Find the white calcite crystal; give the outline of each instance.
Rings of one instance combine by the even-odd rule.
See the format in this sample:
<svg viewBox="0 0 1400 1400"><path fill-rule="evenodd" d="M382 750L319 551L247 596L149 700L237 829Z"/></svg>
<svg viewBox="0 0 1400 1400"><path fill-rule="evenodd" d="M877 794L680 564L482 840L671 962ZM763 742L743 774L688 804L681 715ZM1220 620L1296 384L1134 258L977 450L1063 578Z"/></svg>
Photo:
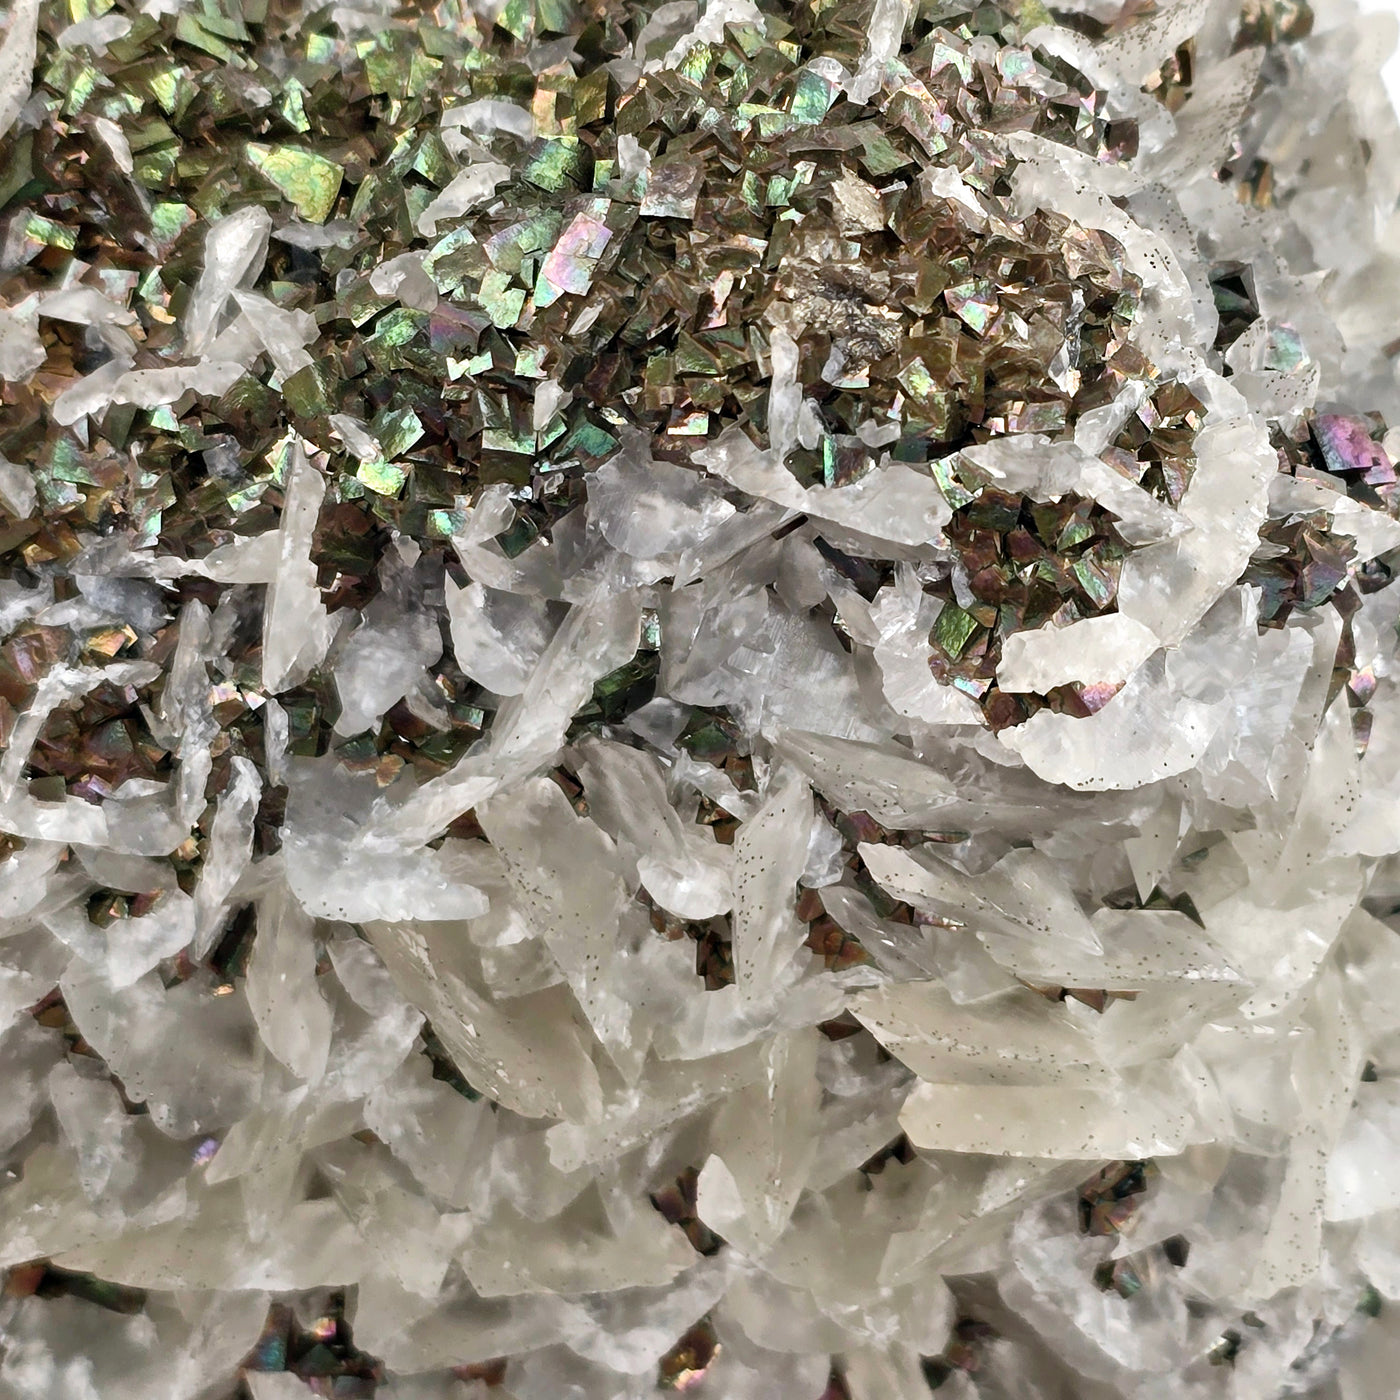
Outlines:
<svg viewBox="0 0 1400 1400"><path fill-rule="evenodd" d="M1044 693L1060 685L1075 683L1122 682L1135 672L1159 644L1153 631L1123 614L1115 613L1074 621L1059 629L1052 626L1013 634L1006 641L997 675L1000 688L1010 691Z"/></svg>
<svg viewBox="0 0 1400 1400"><path fill-rule="evenodd" d="M1400 126L1377 76L1397 26L1340 0L1068 0L1064 5L755 0L334 7L15 0L0 43L0 1400L925 1400L1385 1400L1400 1379Z"/></svg>

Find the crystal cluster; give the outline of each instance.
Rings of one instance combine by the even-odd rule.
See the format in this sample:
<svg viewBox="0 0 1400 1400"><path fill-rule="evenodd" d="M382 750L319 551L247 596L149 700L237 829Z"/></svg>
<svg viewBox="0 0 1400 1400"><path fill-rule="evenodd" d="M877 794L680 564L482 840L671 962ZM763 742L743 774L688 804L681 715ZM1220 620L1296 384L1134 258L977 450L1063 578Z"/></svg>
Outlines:
<svg viewBox="0 0 1400 1400"><path fill-rule="evenodd" d="M637 1400L677 1390L711 1400L1272 1400L1380 1400L1400 1368L1400 748L1400 128L1378 77L1397 26L1339 0L665 0L361 1L314 10L285 0L13 0L0 52L0 1400Z"/></svg>

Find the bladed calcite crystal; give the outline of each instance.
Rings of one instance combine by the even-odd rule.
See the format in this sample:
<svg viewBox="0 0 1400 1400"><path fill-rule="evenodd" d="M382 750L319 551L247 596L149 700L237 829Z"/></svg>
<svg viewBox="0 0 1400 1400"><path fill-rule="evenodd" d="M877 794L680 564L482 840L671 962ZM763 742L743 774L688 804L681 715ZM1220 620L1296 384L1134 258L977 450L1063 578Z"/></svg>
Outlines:
<svg viewBox="0 0 1400 1400"><path fill-rule="evenodd" d="M0 1400L633 1400L679 1391L709 1400L1222 1400L1381 1400L1400 1364L1400 659L1400 126L1378 76L1397 26L1344 0L637 0L521 0L305 7L290 0L15 0L0 39L0 1315Z"/></svg>

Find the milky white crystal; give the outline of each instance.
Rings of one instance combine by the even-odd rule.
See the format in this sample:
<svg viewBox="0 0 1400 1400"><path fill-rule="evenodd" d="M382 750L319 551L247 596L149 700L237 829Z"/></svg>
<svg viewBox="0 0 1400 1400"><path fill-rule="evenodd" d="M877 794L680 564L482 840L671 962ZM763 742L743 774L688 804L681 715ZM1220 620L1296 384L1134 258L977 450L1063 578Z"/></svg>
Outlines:
<svg viewBox="0 0 1400 1400"><path fill-rule="evenodd" d="M336 624L326 614L316 584L315 569L310 559L310 545L325 487L323 479L311 464L300 438L292 439L285 504L279 535L279 557L276 577L269 586L264 625L264 684L274 693L298 682L323 658Z"/></svg>
<svg viewBox="0 0 1400 1400"><path fill-rule="evenodd" d="M1061 628L1053 625L1013 634L1004 641L997 682L1003 690L1043 693L1066 683L1094 684L1124 682L1158 646L1157 637L1150 629L1122 614L1114 613L1080 620Z"/></svg>
<svg viewBox="0 0 1400 1400"><path fill-rule="evenodd" d="M23 382L45 363L46 352L38 331L38 305L34 299L29 298L15 306L0 308L0 377L7 381Z"/></svg>
<svg viewBox="0 0 1400 1400"><path fill-rule="evenodd" d="M36 39L39 15L39 0L19 0L10 10L4 41L0 45L0 136L8 134L29 95L36 53Z"/></svg>
<svg viewBox="0 0 1400 1400"><path fill-rule="evenodd" d="M267 250L271 219L265 209L253 206L229 215L210 226L205 242L203 267L184 317L185 349L192 355L201 354L212 339L228 301L236 289L252 281L261 269Z"/></svg>

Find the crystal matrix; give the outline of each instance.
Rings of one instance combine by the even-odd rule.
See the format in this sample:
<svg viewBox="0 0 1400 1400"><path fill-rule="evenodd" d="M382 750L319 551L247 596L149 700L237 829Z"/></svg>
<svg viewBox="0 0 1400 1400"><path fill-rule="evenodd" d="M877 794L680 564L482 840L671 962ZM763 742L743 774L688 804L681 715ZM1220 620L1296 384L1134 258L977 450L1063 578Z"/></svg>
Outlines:
<svg viewBox="0 0 1400 1400"><path fill-rule="evenodd" d="M1 1398L631 1400L679 1390L716 1400L920 1400L920 1396L1371 1400L1393 1390L1400 1283L1399 1099L1400 613L1400 131L1377 78L1396 26L1338 0L1012 1L547 0L301 9L278 0L16 0L0 43L0 1026Z"/></svg>

